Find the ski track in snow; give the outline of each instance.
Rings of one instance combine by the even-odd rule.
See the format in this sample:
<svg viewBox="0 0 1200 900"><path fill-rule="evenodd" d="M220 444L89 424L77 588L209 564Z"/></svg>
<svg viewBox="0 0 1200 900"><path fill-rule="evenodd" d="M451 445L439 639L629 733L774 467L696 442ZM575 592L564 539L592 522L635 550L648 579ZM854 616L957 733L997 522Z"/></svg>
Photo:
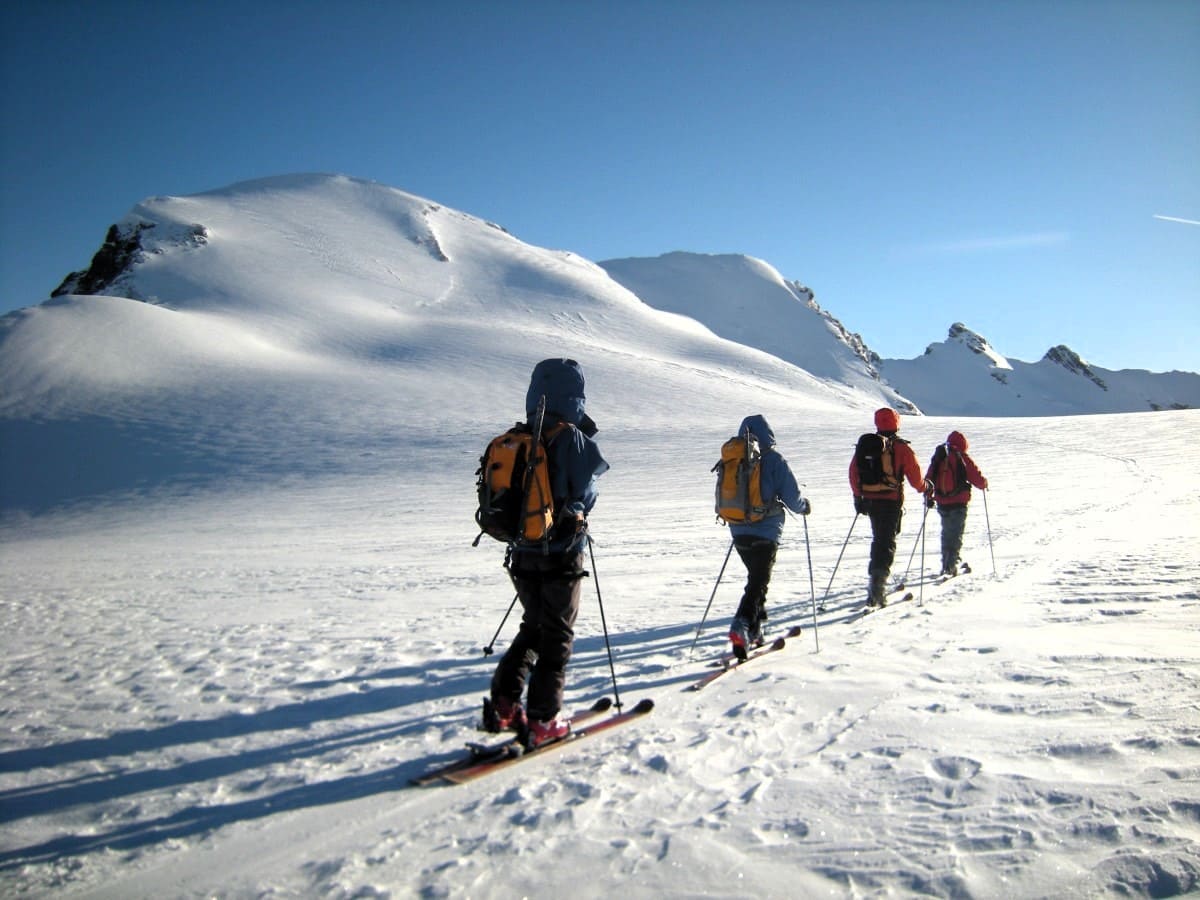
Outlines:
<svg viewBox="0 0 1200 900"><path fill-rule="evenodd" d="M577 707L612 689L594 593L598 579L625 704L653 695L658 707L643 723L463 787L407 788L406 781L479 736L471 727L495 659L482 655L510 600L496 545L470 548L470 500L434 479L346 478L71 512L4 533L2 711L6 736L0 756L0 885L7 896L321 896L518 897L622 888L639 896L1163 896L1200 885L1200 677L1195 640L1200 606L1194 414L1160 417L1125 417L1121 453L1095 451L1088 421L999 422L970 422L973 448L994 489L987 497L998 573L993 575L981 496L971 505L967 548L974 572L939 586L918 583L920 508L912 499L897 547L897 575L913 553L912 600L857 621L870 528L859 522L831 590L815 653L802 523L790 519L771 592L771 627L805 626L784 652L727 675L698 695L685 690L718 651L742 581L733 557L692 659L687 658L728 543L711 519L710 451L681 449L674 434L615 436L604 448L625 465L607 476L593 521L598 578L587 584L567 702ZM814 434L799 417L772 421L816 508L809 522L816 594L822 595L851 518L843 473L856 420ZM932 445L944 423L911 420L918 446ZM937 514L928 515L926 565L936 556ZM622 509L639 504L645 528L621 526ZM1058 465L1087 474L1086 483L1055 474Z"/></svg>

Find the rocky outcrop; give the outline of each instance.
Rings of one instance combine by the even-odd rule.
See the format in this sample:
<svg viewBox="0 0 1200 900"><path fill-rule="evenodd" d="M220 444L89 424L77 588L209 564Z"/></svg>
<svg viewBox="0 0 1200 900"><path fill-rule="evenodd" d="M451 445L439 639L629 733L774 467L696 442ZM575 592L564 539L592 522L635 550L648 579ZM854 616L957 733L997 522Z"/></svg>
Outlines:
<svg viewBox="0 0 1200 900"><path fill-rule="evenodd" d="M1087 363L1077 354L1065 345L1058 345L1048 350L1043 359L1057 364L1071 372L1087 378L1101 388L1107 392L1108 388L1103 379L1096 375Z"/></svg>
<svg viewBox="0 0 1200 900"><path fill-rule="evenodd" d="M103 244L94 256L88 269L69 274L50 296L56 297L68 294L94 295L108 293L121 293L113 287L150 253L162 253L164 243L197 247L207 242L207 229L197 224L180 229L174 234L154 233L163 229L153 222L133 220L111 225ZM153 235L156 240L152 244L146 235Z"/></svg>

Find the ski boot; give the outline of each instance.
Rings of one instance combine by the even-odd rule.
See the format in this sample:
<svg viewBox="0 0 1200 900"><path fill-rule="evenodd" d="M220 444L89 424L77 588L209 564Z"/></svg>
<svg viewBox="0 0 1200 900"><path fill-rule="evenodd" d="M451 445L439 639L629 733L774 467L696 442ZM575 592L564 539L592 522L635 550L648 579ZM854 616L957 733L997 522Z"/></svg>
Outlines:
<svg viewBox="0 0 1200 900"><path fill-rule="evenodd" d="M483 730L493 733L498 733L506 731L514 731L519 732L526 726L526 718L524 709L519 701L515 701L502 697L485 697L483 701Z"/></svg>
<svg viewBox="0 0 1200 900"><path fill-rule="evenodd" d="M546 721L530 720L528 724L528 733L525 740L526 748L531 750L542 745L565 738L571 731L570 721L556 717Z"/></svg>

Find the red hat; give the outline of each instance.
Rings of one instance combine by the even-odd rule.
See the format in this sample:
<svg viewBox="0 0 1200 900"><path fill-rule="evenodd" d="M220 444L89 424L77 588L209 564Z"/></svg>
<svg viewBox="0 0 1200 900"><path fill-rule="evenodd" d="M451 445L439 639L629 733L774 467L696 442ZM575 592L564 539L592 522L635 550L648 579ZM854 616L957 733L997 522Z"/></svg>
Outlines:
<svg viewBox="0 0 1200 900"><path fill-rule="evenodd" d="M950 448L959 452L965 452L968 448L968 442L966 437L961 433L957 431L952 431L947 438L947 443Z"/></svg>
<svg viewBox="0 0 1200 900"><path fill-rule="evenodd" d="M882 432L894 432L898 430L900 425L900 419L899 414L890 408L881 408L874 413L874 421L877 431Z"/></svg>

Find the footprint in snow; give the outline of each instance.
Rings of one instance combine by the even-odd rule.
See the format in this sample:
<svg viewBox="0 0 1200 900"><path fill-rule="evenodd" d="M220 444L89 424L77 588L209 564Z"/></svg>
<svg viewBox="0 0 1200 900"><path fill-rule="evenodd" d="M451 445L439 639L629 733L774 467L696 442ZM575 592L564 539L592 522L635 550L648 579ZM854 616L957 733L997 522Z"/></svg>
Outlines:
<svg viewBox="0 0 1200 900"><path fill-rule="evenodd" d="M961 781L971 778L981 770L982 766L980 762L968 758L951 756L935 758L931 761L931 765L935 772L945 778L956 781Z"/></svg>

